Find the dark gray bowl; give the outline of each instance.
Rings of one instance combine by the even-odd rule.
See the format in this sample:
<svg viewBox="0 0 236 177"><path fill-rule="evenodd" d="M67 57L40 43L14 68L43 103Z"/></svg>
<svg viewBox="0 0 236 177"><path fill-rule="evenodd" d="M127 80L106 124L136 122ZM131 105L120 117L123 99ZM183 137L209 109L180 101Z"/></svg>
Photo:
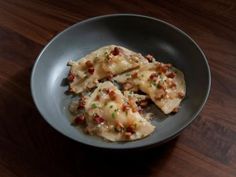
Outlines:
<svg viewBox="0 0 236 177"><path fill-rule="evenodd" d="M179 29L163 21L153 18L139 15L125 14L118 14L116 15L109 15L97 17L80 22L72 26L60 33L54 38L49 43L43 50L38 57L33 69L31 80L31 86L33 98L38 109L47 122L58 131L67 136L81 143L98 147L113 149L124 149L137 148L158 145L169 140L177 135L194 120L201 110L207 99L210 88L211 80L209 67L206 58L201 50L193 40L189 36ZM118 44L143 54L153 54L159 61L171 63L184 72L187 86L187 95L182 104L180 112L174 115L167 116L169 118L159 119L165 117L156 107L151 107L152 111L156 112L158 119L154 119L153 122L157 127L156 131L150 136L144 139L132 142L122 143L115 143L107 142L99 138L87 135L69 124L67 107L72 97L64 94L67 88L62 81L67 75L69 69L66 65L68 60L79 58L100 47L108 44Z"/></svg>

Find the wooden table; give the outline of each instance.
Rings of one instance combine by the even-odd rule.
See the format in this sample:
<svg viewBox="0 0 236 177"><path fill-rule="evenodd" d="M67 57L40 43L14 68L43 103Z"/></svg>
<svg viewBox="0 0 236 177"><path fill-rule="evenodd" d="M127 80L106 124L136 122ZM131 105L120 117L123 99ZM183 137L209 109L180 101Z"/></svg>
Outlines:
<svg viewBox="0 0 236 177"><path fill-rule="evenodd" d="M131 176L138 177L142 176L177 177L236 177L236 39L236 4L234 0L182 1L169 0L157 1L118 1L113 0L105 1L72 1L26 0L22 1L12 0L0 0L0 177L42 177L109 176ZM212 87L210 96L206 105L196 121L182 133L179 137L160 147L145 151L133 153L107 152L103 150L92 149L66 138L47 124L36 109L30 93L30 77L33 64L37 56L47 42L60 31L77 22L95 16L113 13L136 13L156 17L171 23L188 33L201 47L207 56L212 71Z"/></svg>

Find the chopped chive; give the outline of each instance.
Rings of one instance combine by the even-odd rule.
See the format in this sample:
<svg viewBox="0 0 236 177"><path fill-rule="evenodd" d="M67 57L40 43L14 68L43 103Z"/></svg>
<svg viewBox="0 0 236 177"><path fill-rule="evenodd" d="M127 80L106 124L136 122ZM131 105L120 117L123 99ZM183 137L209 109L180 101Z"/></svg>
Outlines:
<svg viewBox="0 0 236 177"><path fill-rule="evenodd" d="M94 62L96 62L100 59L98 57L95 57Z"/></svg>
<svg viewBox="0 0 236 177"><path fill-rule="evenodd" d="M143 99L139 97L138 96L137 100L140 101Z"/></svg>
<svg viewBox="0 0 236 177"><path fill-rule="evenodd" d="M158 85L154 82L151 82L151 86L156 86Z"/></svg>
<svg viewBox="0 0 236 177"><path fill-rule="evenodd" d="M160 75L160 79L163 83L163 77L164 76Z"/></svg>
<svg viewBox="0 0 236 177"><path fill-rule="evenodd" d="M94 109L98 108L97 107L97 106L94 102L92 105L93 110Z"/></svg>
<svg viewBox="0 0 236 177"><path fill-rule="evenodd" d="M115 118L115 112L112 113L112 118Z"/></svg>
<svg viewBox="0 0 236 177"><path fill-rule="evenodd" d="M113 105L110 105L109 108L113 108Z"/></svg>

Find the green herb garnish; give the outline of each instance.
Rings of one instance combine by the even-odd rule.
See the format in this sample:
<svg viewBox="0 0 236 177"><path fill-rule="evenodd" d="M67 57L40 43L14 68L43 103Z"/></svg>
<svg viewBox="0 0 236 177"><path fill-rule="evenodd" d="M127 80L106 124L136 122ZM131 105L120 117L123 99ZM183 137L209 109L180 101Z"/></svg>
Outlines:
<svg viewBox="0 0 236 177"><path fill-rule="evenodd" d="M95 63L98 62L99 58L97 57L95 57L94 60Z"/></svg>
<svg viewBox="0 0 236 177"><path fill-rule="evenodd" d="M115 109L113 113L112 114L112 118L115 118L116 117L116 113L120 110L119 109Z"/></svg>
<svg viewBox="0 0 236 177"><path fill-rule="evenodd" d="M113 108L113 105L110 105L109 108Z"/></svg>
<svg viewBox="0 0 236 177"><path fill-rule="evenodd" d="M163 82L163 78L164 79L162 75L160 75L160 79L162 83Z"/></svg>
<svg viewBox="0 0 236 177"><path fill-rule="evenodd" d="M107 56L109 55L108 51L105 51L104 55Z"/></svg>
<svg viewBox="0 0 236 177"><path fill-rule="evenodd" d="M151 82L151 86L155 86L156 88L157 84L156 82L155 82Z"/></svg>
<svg viewBox="0 0 236 177"><path fill-rule="evenodd" d="M109 60L109 56L108 58L109 54L107 51L103 54L105 55L105 61L108 62Z"/></svg>
<svg viewBox="0 0 236 177"><path fill-rule="evenodd" d="M92 105L93 110L94 109L98 108L97 107L97 106L94 102Z"/></svg>

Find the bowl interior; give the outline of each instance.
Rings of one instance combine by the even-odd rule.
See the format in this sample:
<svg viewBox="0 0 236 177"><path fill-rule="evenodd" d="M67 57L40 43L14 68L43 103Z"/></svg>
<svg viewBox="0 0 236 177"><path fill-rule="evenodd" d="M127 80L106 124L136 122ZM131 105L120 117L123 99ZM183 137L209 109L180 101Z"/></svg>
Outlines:
<svg viewBox="0 0 236 177"><path fill-rule="evenodd" d="M201 109L207 98L210 86L210 76L208 64L203 54L199 48L188 36L178 29L164 22L152 18L135 15L113 15L107 16L97 17L74 25L56 36L44 49L39 56L33 70L31 81L32 94L37 107L44 118L56 129L65 135L80 142L94 146L108 148L132 148L158 144L169 139L175 135L188 125L194 119ZM111 44L115 44L123 46L143 54L151 54L161 61L167 63L171 63L182 71L185 75L187 90L187 95L181 105L180 112L174 115L165 116L154 106L149 108L156 113L158 118L152 121L157 127L155 132L150 136L144 139L132 142L122 143L109 143L99 138L87 135L71 125L68 118L69 114L67 110L68 105L72 98L64 93L67 89L63 81L66 77L69 69L66 65L68 60L77 59L102 46Z"/></svg>

